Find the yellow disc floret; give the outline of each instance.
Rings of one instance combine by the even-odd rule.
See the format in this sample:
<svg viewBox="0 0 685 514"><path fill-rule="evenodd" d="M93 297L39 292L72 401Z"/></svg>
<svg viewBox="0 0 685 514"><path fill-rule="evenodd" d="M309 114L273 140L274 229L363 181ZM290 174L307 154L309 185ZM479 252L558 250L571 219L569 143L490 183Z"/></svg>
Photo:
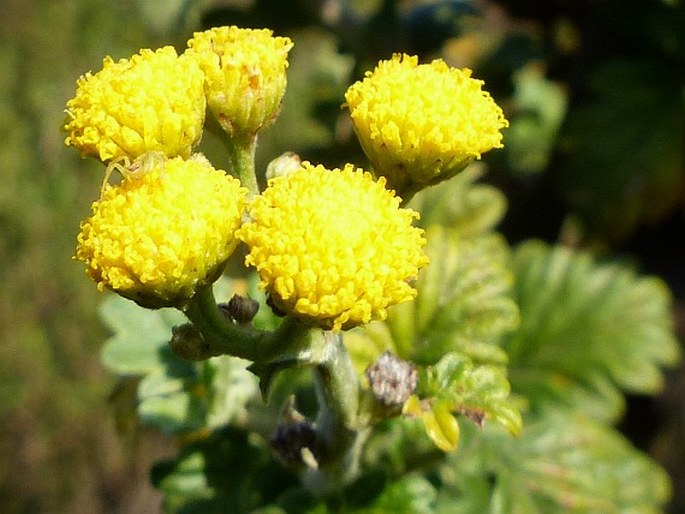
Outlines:
<svg viewBox="0 0 685 514"><path fill-rule="evenodd" d="M370 174L348 165L341 169L330 170L304 162L300 170L272 179L263 194L254 198L248 210L250 220L241 227L237 234L250 248L245 264L255 266L261 279L261 286L266 289L277 306L297 317L308 320L325 329L339 330L386 317L386 307L411 299L417 294L410 284L428 260L422 249L425 243L423 231L411 224L419 213L399 207L400 199L385 187L385 179L375 181Z"/></svg>
<svg viewBox="0 0 685 514"><path fill-rule="evenodd" d="M116 186L106 186L101 199L93 204L93 215L82 223L75 257L87 264L87 272L101 290L108 288L146 307L177 306L192 296L198 286L213 282L238 243L234 235L240 224L246 201L246 190L240 186L239 181L214 168L200 155L187 160L176 158L168 160L134 180L124 180Z"/></svg>
<svg viewBox="0 0 685 514"><path fill-rule="evenodd" d="M203 87L204 77L196 61L183 56L179 57L173 47L168 46L155 51L144 49L129 59L113 60L110 56L103 59L103 69L94 74L88 73L78 79L76 96L67 102L67 119L63 128L68 134L65 143L79 149L83 155L92 155L105 162L126 158L132 160L147 152L161 152L168 157L189 157L194 146L201 138L206 106Z"/></svg>
<svg viewBox="0 0 685 514"><path fill-rule="evenodd" d="M244 29L233 26L224 26L197 33L189 40L186 55L195 56L206 76L205 88L208 106L224 129L230 134L240 133L254 135L263 127L271 123L279 111L286 84L287 55L293 44L288 37L273 37L271 29Z"/></svg>
<svg viewBox="0 0 685 514"><path fill-rule="evenodd" d="M399 194L408 189L418 189L450 177L464 168L472 160L488 150L502 146L502 135L500 130L508 125L502 111L489 94L481 89L484 82L471 78L471 70L450 68L443 60L435 60L429 64L418 65L418 57L395 54L392 59L380 62L374 72L367 72L366 77L352 85L346 92L346 104L350 111L356 133L377 174L386 176L390 187L396 189Z"/></svg>

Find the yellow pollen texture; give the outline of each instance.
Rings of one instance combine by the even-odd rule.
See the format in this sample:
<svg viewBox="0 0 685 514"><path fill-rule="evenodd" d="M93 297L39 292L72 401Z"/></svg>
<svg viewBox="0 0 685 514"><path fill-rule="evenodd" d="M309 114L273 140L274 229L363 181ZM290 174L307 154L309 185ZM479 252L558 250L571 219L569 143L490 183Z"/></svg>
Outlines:
<svg viewBox="0 0 685 514"><path fill-rule="evenodd" d="M144 49L130 59L115 61L109 57L104 58L102 70L94 74L89 73L79 78L75 97L68 101L64 129L68 134L64 142L80 150L82 154L95 156L104 162L125 158L132 160L147 152L161 152L168 157L180 156L188 158L201 137L206 105L203 88L204 76L196 62L183 56L178 57L173 47L168 46L155 51Z"/></svg>
<svg viewBox="0 0 685 514"><path fill-rule="evenodd" d="M424 231L411 225L419 213L399 207L400 199L385 187L384 178L376 182L370 174L347 164L343 169L330 170L304 162L301 169L271 180L263 194L254 198L249 207L249 220L238 232L238 237L250 247L245 264L255 266L261 279L261 286L269 292L278 306L296 316L310 321L323 328L336 330L345 329L376 319L385 319L387 306L412 299L416 293L410 283L429 260L422 249L425 244Z"/></svg>
<svg viewBox="0 0 685 514"><path fill-rule="evenodd" d="M346 104L350 111L356 133L377 174L392 175L398 169L409 174L412 182L423 183L432 181L434 177L457 166L463 166L486 151L503 146L501 129L509 125L501 109L487 92L482 90L483 82L472 78L470 69L450 68L443 60L435 60L429 64L418 64L418 57L395 54L392 59L380 62L374 72L367 72L366 77L352 85L346 93Z"/></svg>
<svg viewBox="0 0 685 514"><path fill-rule="evenodd" d="M197 156L187 160L175 158L158 165L143 176L124 180L116 186L106 186L102 198L94 203L92 216L82 223L75 257L87 264L87 274L96 282L100 290L111 289L146 306L170 305L191 297L198 285L213 281L237 245L234 235L240 224L246 201L246 191L237 180L214 168L203 157Z"/></svg>

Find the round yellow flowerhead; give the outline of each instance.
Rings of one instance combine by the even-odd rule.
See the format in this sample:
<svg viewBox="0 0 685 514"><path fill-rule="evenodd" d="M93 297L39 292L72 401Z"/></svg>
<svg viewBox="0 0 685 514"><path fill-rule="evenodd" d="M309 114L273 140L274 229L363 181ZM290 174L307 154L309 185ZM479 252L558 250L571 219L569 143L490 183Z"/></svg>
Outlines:
<svg viewBox="0 0 685 514"><path fill-rule="evenodd" d="M75 257L87 264L87 273L97 284L100 290L108 288L146 307L178 306L193 295L198 286L211 283L218 278L224 264L238 244L234 235L240 224L245 205L247 191L241 187L239 181L212 167L204 157L195 156L188 160L174 158L158 164L144 175L132 180L123 179L119 185L106 187L100 200L93 203L93 215L82 223Z"/></svg>
<svg viewBox="0 0 685 514"><path fill-rule="evenodd" d="M209 107L223 128L231 135L238 133L253 135L273 121L278 113L286 86L287 55L293 44L288 37L273 37L271 29L244 29L233 26L224 26L197 33L189 40L186 55L194 55L206 75L205 90Z"/></svg>
<svg viewBox="0 0 685 514"><path fill-rule="evenodd" d="M255 266L261 279L261 286L267 290L276 306L293 315L327 329L346 329L376 319L385 319L387 307L413 298L416 293L409 282L417 277L419 268L427 264L428 259L423 250L425 239L422 230L411 225L419 213L399 207L400 199L385 187L385 179L375 181L370 174L348 165L341 169L330 170L304 162L299 170L272 179L264 192L253 199L248 209L250 220L243 225L236 235L250 247L245 264Z"/></svg>
<svg viewBox="0 0 685 514"><path fill-rule="evenodd" d="M206 106L203 87L204 77L196 61L183 56L179 57L173 47L168 46L155 51L144 49L130 59L115 61L109 57L104 58L102 70L94 74L88 73L78 79L76 96L67 102L65 130L68 134L64 143L78 148L83 155L92 155L105 162L126 159L133 160L146 152L161 152L168 157L180 156L188 158L194 146L201 138Z"/></svg>
<svg viewBox="0 0 685 514"><path fill-rule="evenodd" d="M501 129L509 125L502 111L489 94L481 89L484 82L471 78L471 70L450 68L443 60L435 60L429 64L418 65L418 57L395 54L392 59L380 62L374 72L367 72L366 77L352 85L346 92L346 104L350 111L354 127L363 148L374 168L375 173L387 177L389 186L401 195L405 190L414 191L449 178L463 169L466 165L486 151L503 146Z"/></svg>

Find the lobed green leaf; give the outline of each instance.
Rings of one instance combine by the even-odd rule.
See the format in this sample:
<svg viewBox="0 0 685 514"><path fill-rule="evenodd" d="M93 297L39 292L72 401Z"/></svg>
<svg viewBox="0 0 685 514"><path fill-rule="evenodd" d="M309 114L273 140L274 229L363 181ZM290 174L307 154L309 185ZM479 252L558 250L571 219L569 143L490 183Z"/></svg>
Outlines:
<svg viewBox="0 0 685 514"><path fill-rule="evenodd" d="M510 389L505 368L491 365L476 365L465 355L453 352L445 355L435 366L426 368L419 382L418 395L426 397L437 404L448 402L451 406L451 410L463 414L480 427L486 419L490 419L502 425L514 435L519 435L522 425L521 416L515 403L509 395Z"/></svg>
<svg viewBox="0 0 685 514"><path fill-rule="evenodd" d="M409 206L420 212L419 225L425 228L438 225L455 232L462 237L469 237L481 235L488 233L500 222L506 210L507 205L506 198L500 190L487 184L476 184L475 181L483 175L485 170L483 165L479 163L473 163L450 180L433 187L426 188L415 196Z"/></svg>
<svg viewBox="0 0 685 514"><path fill-rule="evenodd" d="M171 309L162 309L154 311L142 309L134 303L117 295L108 295L100 306L100 317L113 334L106 342L102 350L101 360L108 369L121 375L140 375L157 371L163 368L170 352L165 352L170 335L171 327L184 321L184 316L178 311Z"/></svg>
<svg viewBox="0 0 685 514"><path fill-rule="evenodd" d="M518 247L513 257L512 268L517 278L516 287L517 300L521 311L521 325L505 344L510 360L509 374L513 390L525 396L534 408L550 405L564 405L570 408L585 410L597 420L615 420L623 408L622 391L646 394L656 393L663 384L661 367L675 364L679 357L679 347L673 331L671 296L665 284L653 277L639 277L627 266L616 264L599 264L588 254L560 247L549 247L541 243L531 242Z"/></svg>

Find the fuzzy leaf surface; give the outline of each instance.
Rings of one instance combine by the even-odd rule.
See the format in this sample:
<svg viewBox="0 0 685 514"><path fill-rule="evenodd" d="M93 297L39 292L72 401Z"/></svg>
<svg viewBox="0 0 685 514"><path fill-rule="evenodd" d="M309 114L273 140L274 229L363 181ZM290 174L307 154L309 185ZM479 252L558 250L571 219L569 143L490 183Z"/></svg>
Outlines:
<svg viewBox="0 0 685 514"><path fill-rule="evenodd" d="M106 342L102 350L101 359L105 367L120 375L139 375L156 371L164 368L171 354L168 348L171 327L184 321L184 316L178 311L171 309L162 309L154 311L143 309L132 302L124 299L117 295L108 295L100 306L100 317L113 334Z"/></svg>

